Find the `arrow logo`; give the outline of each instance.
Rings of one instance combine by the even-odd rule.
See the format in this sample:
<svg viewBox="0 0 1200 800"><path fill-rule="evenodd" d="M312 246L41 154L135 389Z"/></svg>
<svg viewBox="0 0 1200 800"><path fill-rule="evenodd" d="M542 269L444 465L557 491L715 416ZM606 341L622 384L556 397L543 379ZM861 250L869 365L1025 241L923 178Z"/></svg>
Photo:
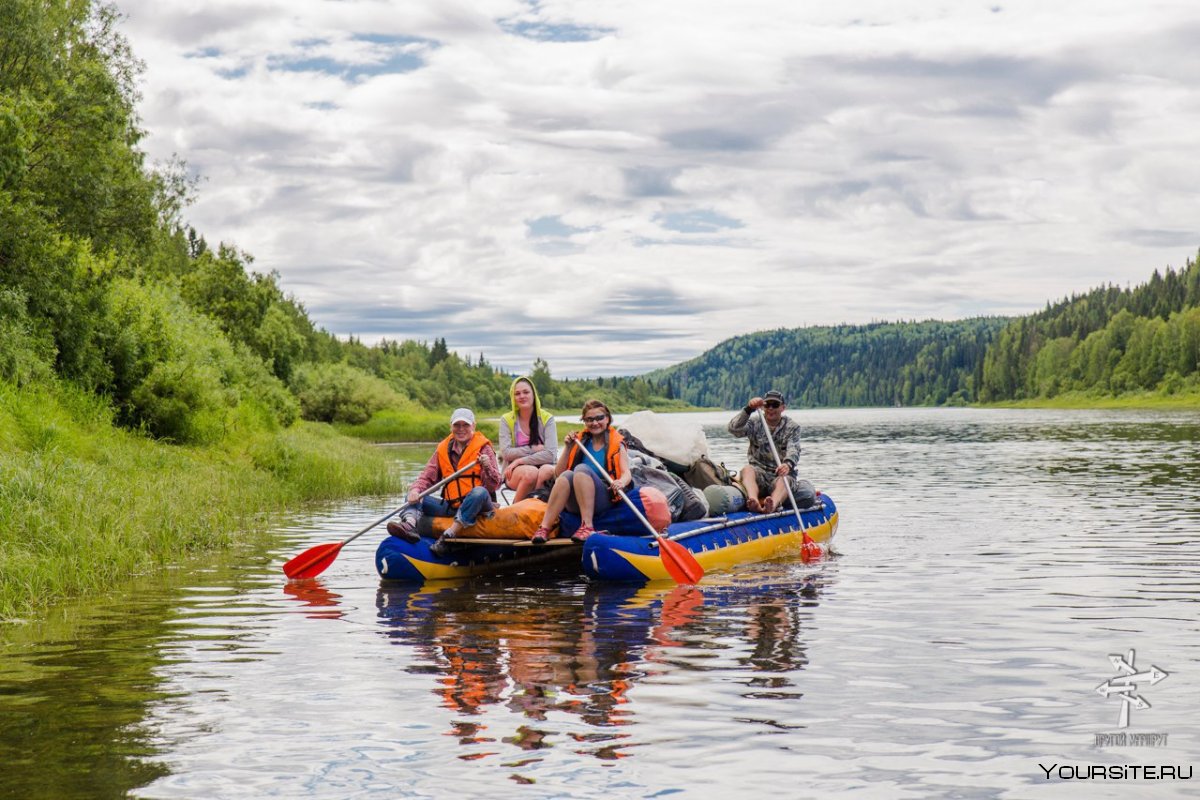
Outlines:
<svg viewBox="0 0 1200 800"><path fill-rule="evenodd" d="M1148 671L1138 672L1135 666L1135 651L1131 649L1123 656L1119 654L1110 654L1108 658L1113 667L1121 674L1096 687L1097 692L1107 698L1115 696L1122 701L1118 724L1121 729L1130 725L1130 708L1142 710L1151 708L1151 704L1136 693L1139 682L1146 682L1150 685L1155 685L1170 675L1164 670L1152 664Z"/></svg>

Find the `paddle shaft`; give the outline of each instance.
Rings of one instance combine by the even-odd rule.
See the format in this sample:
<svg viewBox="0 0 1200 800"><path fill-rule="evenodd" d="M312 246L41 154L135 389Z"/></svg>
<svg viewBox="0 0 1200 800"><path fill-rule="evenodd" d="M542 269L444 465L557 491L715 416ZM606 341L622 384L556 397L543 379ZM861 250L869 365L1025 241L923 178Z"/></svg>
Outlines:
<svg viewBox="0 0 1200 800"><path fill-rule="evenodd" d="M761 406L758 411L772 454L778 468L783 463L774 440L772 432L768 424ZM791 470L789 470L789 474L782 476L789 500L794 511L799 525L800 531L803 533L805 529L804 522L799 508L794 496L789 478Z"/></svg>
<svg viewBox="0 0 1200 800"><path fill-rule="evenodd" d="M341 546L344 546L372 529L409 506L411 506L440 489L448 483L471 469L478 463L478 458L434 484L418 495L417 499L403 504L343 541Z"/></svg>

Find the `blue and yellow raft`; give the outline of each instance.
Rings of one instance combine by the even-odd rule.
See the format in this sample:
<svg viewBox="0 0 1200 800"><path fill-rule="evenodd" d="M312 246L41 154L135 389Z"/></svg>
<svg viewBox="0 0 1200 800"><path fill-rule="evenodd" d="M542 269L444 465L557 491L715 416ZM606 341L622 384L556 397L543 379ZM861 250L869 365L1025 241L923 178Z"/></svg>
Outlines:
<svg viewBox="0 0 1200 800"><path fill-rule="evenodd" d="M803 534L794 510L788 509L767 514L732 513L723 518L708 519L671 524L665 535L687 548L706 572L730 570L740 565L800 554L805 532L826 551L838 525L837 509L832 500L822 494L817 505L802 511ZM642 582L671 579L661 559L657 539L649 536L617 536L599 533L588 538L583 548L582 569L588 577L601 580L628 582Z"/></svg>
<svg viewBox="0 0 1200 800"><path fill-rule="evenodd" d="M580 571L595 580L642 583L670 579L659 555L657 539L648 535L618 535L597 532L581 547L567 538L553 539L543 545L533 545L525 538L503 539L457 538L443 557L430 553L430 537L411 543L389 535L379 544L376 554L376 568L384 580L419 582L467 578L480 575ZM726 516L671 524L665 534L691 551L706 572L729 570L744 564L798 555L804 539L795 512L787 509L767 514L733 513ZM820 495L816 505L800 513L805 532L826 551L839 523L836 505L827 495Z"/></svg>

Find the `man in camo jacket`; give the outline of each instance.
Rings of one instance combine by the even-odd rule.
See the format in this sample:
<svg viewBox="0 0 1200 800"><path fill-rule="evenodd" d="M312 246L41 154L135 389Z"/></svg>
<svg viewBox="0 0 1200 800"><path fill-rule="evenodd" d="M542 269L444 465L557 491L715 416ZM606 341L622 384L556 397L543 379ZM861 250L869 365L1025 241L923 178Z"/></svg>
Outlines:
<svg viewBox="0 0 1200 800"><path fill-rule="evenodd" d="M739 478L747 493L747 510L768 513L783 506L788 496L785 480L790 482L793 495L801 509L815 504L816 493L812 482L794 477L795 469L801 449L799 424L783 414L786 407L784 395L776 390L769 390L764 396L752 398L741 412L730 421L728 429L732 436L748 438L748 465L741 470ZM756 411L761 408L782 461L778 466L767 438L762 419Z"/></svg>

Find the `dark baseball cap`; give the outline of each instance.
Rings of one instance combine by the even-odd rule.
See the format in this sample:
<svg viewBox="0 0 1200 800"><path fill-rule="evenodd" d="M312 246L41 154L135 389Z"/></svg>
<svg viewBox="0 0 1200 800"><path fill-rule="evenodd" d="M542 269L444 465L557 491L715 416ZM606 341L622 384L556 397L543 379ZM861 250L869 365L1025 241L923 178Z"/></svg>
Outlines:
<svg viewBox="0 0 1200 800"><path fill-rule="evenodd" d="M763 397L764 401L777 400L782 404L786 404L786 400L784 396L780 391L772 389L772 390L767 391Z"/></svg>

